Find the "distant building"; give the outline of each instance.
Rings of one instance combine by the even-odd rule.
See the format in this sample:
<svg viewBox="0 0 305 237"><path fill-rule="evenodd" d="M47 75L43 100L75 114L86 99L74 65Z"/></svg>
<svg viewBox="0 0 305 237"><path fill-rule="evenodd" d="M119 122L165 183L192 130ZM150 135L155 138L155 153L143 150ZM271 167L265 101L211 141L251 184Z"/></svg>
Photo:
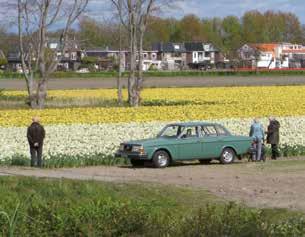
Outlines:
<svg viewBox="0 0 305 237"><path fill-rule="evenodd" d="M169 70L173 70L182 69L186 67L187 65L187 52L183 43L156 43L152 45L152 50L158 52L158 58L161 62L162 60L163 67L164 69Z"/></svg>
<svg viewBox="0 0 305 237"><path fill-rule="evenodd" d="M47 43L48 48L57 52L57 56L61 58L57 68L59 70L70 70L74 71L78 69L79 68L81 64L81 60L84 55L83 51L80 47L80 45L78 41L74 39L72 40L68 40L66 43L64 55L62 55L62 48L63 46L59 40L49 39Z"/></svg>
<svg viewBox="0 0 305 237"><path fill-rule="evenodd" d="M66 44L66 48L63 56L62 53L62 46L59 40L49 39L46 44L46 45L50 50L55 51L56 54L59 59L60 56L60 62L58 63L57 70L71 70L73 71L78 69L81 63L81 59L83 56L83 52L80 48L78 43L74 40L69 40ZM8 64L8 69L18 72L22 73L21 57L21 53L19 49L16 45L15 50L11 50L9 51L7 56ZM26 54L25 59L25 60L27 64L28 57ZM31 59L35 61L35 56Z"/></svg>
<svg viewBox="0 0 305 237"><path fill-rule="evenodd" d="M91 57L93 57L97 58L97 62L96 69L99 70L113 70L116 65L119 61L119 59L120 51L107 48L103 49L89 49L85 51L85 55ZM161 62L158 58L158 52L156 51L152 51L144 50L142 54L143 56L142 69L145 71L152 69L161 69ZM121 53L121 66L124 70L128 70L130 66L129 60L130 56L130 52L126 50L122 50ZM137 55L137 60L139 60L139 55Z"/></svg>
<svg viewBox="0 0 305 237"><path fill-rule="evenodd" d="M270 69L283 68L304 67L305 53L305 46L300 45L296 44L286 43L265 43L263 44L246 44L241 47L238 51L238 53L242 66L246 67L257 68L263 68Z"/></svg>
<svg viewBox="0 0 305 237"><path fill-rule="evenodd" d="M211 67L215 67L220 62L224 63L226 60L224 56L221 53L214 45L210 43L198 42L187 42L185 43L159 43L153 44L153 50L158 51L159 58L165 66L165 69L170 70L184 69L187 68L197 69L207 65Z"/></svg>

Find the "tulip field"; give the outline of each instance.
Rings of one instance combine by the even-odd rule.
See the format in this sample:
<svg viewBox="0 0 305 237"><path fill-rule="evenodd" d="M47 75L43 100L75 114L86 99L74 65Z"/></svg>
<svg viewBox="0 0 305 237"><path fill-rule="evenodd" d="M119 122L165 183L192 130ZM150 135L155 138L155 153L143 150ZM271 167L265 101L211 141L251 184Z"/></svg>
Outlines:
<svg viewBox="0 0 305 237"><path fill-rule="evenodd" d="M48 95L50 100L74 101L73 106L50 107L40 111L23 108L6 108L0 110L0 161L8 161L17 156L25 157L29 156L26 134L26 128L30 124L32 116L38 115L46 129L46 137L44 149L44 156L46 160L56 157L63 157L84 159L94 157L101 159L112 156L120 143L127 140L146 138L155 136L166 123L180 121L216 121L226 126L232 133L248 135L250 125L254 117L260 117L266 130L268 123L268 116L272 115L278 118L281 124L281 147L293 151L293 155L298 155L304 153L305 141L305 86L283 86L279 87L235 87L213 88L168 88L144 89L142 94L143 106L136 108L115 106L116 90L112 89L56 91L50 91ZM12 98L25 99L26 95L25 91L6 91L2 94L8 101ZM99 101L93 106L74 106L83 101ZM124 98L127 98L127 92L124 90Z"/></svg>

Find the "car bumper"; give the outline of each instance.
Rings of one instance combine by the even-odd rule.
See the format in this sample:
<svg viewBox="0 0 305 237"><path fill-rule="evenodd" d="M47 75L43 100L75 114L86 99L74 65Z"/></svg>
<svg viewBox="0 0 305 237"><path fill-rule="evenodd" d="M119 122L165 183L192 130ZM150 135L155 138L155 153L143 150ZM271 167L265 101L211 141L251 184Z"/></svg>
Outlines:
<svg viewBox="0 0 305 237"><path fill-rule="evenodd" d="M148 160L148 155L146 154L132 153L120 152L116 152L115 155L116 158L120 158L135 159L144 160Z"/></svg>

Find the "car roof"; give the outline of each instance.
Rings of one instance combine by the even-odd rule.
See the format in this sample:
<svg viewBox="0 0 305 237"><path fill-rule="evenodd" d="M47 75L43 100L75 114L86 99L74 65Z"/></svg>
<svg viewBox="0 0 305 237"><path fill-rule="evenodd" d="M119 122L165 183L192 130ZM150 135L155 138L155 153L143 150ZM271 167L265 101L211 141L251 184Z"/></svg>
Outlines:
<svg viewBox="0 0 305 237"><path fill-rule="evenodd" d="M185 127L192 126L209 126L218 125L222 126L220 124L208 122L181 122L177 123L173 123L168 125L179 126L187 126Z"/></svg>

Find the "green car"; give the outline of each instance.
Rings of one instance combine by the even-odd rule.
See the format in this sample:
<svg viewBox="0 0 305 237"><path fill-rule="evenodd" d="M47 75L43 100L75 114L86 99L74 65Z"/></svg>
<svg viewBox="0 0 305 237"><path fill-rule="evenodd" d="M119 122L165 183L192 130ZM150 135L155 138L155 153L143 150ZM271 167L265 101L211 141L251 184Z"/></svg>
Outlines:
<svg viewBox="0 0 305 237"><path fill-rule="evenodd" d="M233 162L236 157L241 158L243 155L248 153L252 143L252 138L244 136L236 136L231 134L226 128L219 124L214 123L196 122L189 123L180 123L170 124L163 128L156 138L136 141L132 141L120 144L120 148L114 156L128 158L133 166L141 166L146 161L152 162L154 167L161 168L167 167L169 165L174 161L181 161L198 160L202 163L208 163L214 159L218 160L223 164L229 164Z"/></svg>

